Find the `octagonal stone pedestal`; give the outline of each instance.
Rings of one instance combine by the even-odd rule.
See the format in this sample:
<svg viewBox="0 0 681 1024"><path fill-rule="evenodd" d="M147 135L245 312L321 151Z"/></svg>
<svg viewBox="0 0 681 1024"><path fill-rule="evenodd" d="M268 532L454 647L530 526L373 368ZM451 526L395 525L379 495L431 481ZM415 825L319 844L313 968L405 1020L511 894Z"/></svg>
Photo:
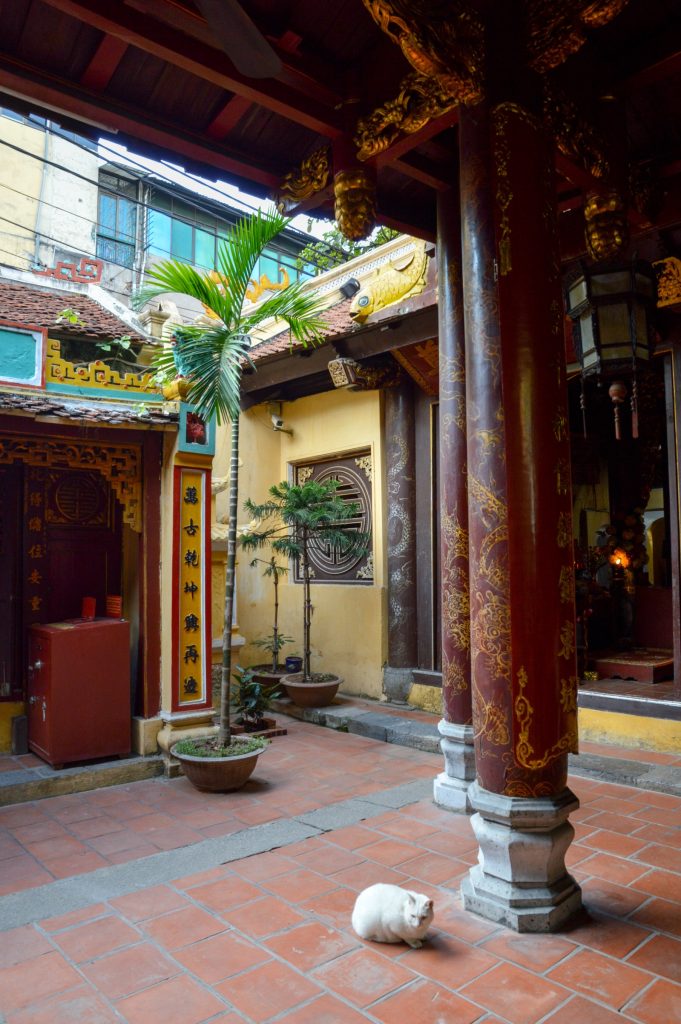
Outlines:
<svg viewBox="0 0 681 1024"><path fill-rule="evenodd" d="M458 725L442 719L437 726L441 737L440 745L445 761L445 770L434 779L434 800L437 805L460 813L470 813L472 809L468 794L469 789L475 778L475 759L473 729L471 725Z"/></svg>
<svg viewBox="0 0 681 1024"><path fill-rule="evenodd" d="M575 831L567 819L570 812L579 806L578 798L567 788L556 797L525 798L507 797L484 790L475 781L469 789L468 796L476 812L470 820L480 846L479 864L473 867L460 885L464 908L520 932L550 932L562 926L581 909L581 889L565 868L565 855Z"/></svg>

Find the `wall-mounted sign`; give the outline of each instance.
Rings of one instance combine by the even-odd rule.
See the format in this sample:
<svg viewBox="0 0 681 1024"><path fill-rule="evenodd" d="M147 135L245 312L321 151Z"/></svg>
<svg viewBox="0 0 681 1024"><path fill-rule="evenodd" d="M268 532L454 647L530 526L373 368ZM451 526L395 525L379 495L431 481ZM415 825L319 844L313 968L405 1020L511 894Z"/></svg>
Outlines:
<svg viewBox="0 0 681 1024"><path fill-rule="evenodd" d="M174 679L173 710L198 709L211 705L210 674L211 648L210 615L210 505L211 495L209 470L176 465L174 502L173 615Z"/></svg>

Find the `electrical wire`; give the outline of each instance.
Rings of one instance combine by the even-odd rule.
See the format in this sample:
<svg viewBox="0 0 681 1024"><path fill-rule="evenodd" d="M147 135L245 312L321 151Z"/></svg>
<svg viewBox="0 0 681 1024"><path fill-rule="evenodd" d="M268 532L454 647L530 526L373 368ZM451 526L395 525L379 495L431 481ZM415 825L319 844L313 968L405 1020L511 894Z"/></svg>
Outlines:
<svg viewBox="0 0 681 1024"><path fill-rule="evenodd" d="M149 180L153 188L174 198L188 202L186 195L177 192L171 185L178 185L166 177L165 182L162 175L150 170L128 155L123 157L100 139L99 148L119 162L127 161L144 174L137 180L144 181ZM99 189L100 182L55 161L34 153L4 139L0 139L0 144L39 162L50 166L79 179ZM317 239L297 229L289 226L287 232L305 240L306 244L320 244L333 256L343 257L343 262L347 257L343 250L322 239ZM238 202L255 212L259 207L234 199L212 184L187 173L187 177L216 192L226 204ZM92 148L71 138L65 138L63 133L40 125L35 125L36 129L45 131L92 155L99 155ZM140 208L159 210L151 204L139 199L132 199L121 190L107 187L106 191L121 198ZM217 213L214 207L203 204L193 197L188 204L217 219ZM308 261L319 269L325 269L316 262L314 257ZM285 251L273 244L272 247L276 252Z"/></svg>

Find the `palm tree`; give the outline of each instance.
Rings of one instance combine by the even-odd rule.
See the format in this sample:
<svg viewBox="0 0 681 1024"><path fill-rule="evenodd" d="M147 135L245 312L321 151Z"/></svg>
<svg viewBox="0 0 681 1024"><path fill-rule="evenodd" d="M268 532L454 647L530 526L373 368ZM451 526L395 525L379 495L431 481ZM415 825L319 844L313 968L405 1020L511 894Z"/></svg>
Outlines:
<svg viewBox="0 0 681 1024"><path fill-rule="evenodd" d="M175 344L164 349L157 358L156 365L161 378L174 379L180 373L189 383L188 399L198 415L207 420L214 416L219 424L231 421L231 447L229 489L229 521L226 570L219 738L220 747L231 743L229 704L231 665L231 630L234 599L238 474L240 385L243 365L250 362L251 339L266 320L277 318L287 323L292 338L305 345L321 341L323 325L318 299L297 281L253 308L245 309L247 292L262 252L288 224L288 220L275 211L258 212L236 224L220 244L215 271L199 272L185 263L175 260L162 260L147 273L149 284L138 295L137 306L168 292L179 293L199 301L214 323L184 326L175 330Z"/></svg>

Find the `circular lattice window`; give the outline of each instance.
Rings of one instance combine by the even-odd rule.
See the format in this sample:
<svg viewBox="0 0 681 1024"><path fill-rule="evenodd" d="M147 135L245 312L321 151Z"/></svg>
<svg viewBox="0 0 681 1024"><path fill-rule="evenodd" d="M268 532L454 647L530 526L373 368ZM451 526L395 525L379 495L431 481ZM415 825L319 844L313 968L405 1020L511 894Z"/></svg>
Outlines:
<svg viewBox="0 0 681 1024"><path fill-rule="evenodd" d="M62 476L57 482L52 497L55 515L51 518L58 522L86 525L100 525L106 522L106 494L100 478L86 473L73 473Z"/></svg>
<svg viewBox="0 0 681 1024"><path fill-rule="evenodd" d="M347 465L341 466L336 465L323 470L314 480L321 483L334 478L338 483L337 496L344 500L357 506L357 514L343 523L344 528L350 532L355 532L367 535L371 528L371 497L365 476ZM359 563L366 560L367 554L365 542L360 542L349 548L337 546L315 539L310 547L310 560L315 580L319 582L345 576L357 567Z"/></svg>

